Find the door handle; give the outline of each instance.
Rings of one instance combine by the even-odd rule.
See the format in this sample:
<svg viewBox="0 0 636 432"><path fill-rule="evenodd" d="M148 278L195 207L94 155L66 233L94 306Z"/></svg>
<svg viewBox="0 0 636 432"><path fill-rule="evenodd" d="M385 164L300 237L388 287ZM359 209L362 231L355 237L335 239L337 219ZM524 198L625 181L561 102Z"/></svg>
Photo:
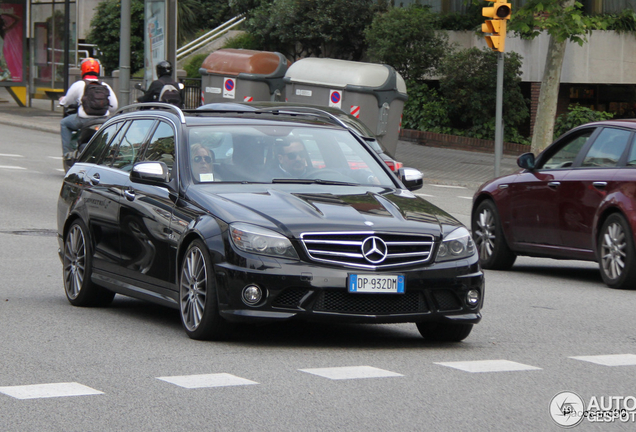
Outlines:
<svg viewBox="0 0 636 432"><path fill-rule="evenodd" d="M89 177L89 182L93 185L98 185L100 182L100 177L99 173L95 173L92 177Z"/></svg>
<svg viewBox="0 0 636 432"><path fill-rule="evenodd" d="M125 198L130 201L134 201L136 195L135 195L134 191L130 190L125 190L124 193Z"/></svg>
<svg viewBox="0 0 636 432"><path fill-rule="evenodd" d="M605 188L607 186L607 182L603 181L597 181L592 183L595 188L601 189Z"/></svg>
<svg viewBox="0 0 636 432"><path fill-rule="evenodd" d="M560 184L560 182L556 181L551 181L550 183L549 181L547 185L551 188L557 188Z"/></svg>

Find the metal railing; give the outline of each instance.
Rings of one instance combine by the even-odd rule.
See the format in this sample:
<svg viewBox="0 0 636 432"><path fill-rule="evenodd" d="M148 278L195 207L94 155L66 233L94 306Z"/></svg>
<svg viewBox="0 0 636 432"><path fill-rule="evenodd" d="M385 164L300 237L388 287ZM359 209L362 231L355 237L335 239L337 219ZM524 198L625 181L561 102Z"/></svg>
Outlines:
<svg viewBox="0 0 636 432"><path fill-rule="evenodd" d="M221 36L233 28L242 23L246 18L242 15L238 15L217 27L209 32L189 43L177 49L176 59L180 60L188 54L205 45L210 43L215 39Z"/></svg>

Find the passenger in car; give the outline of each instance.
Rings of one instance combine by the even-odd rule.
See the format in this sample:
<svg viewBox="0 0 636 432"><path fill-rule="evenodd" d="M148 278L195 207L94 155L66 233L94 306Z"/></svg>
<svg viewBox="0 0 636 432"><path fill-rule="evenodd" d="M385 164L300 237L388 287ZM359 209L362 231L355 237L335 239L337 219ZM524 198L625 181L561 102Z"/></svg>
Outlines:
<svg viewBox="0 0 636 432"><path fill-rule="evenodd" d="M304 145L300 139L295 137L288 137L287 139L276 144L275 150L278 161L278 165L274 167L271 174L273 178L305 178L310 172L307 162L306 151Z"/></svg>
<svg viewBox="0 0 636 432"><path fill-rule="evenodd" d="M214 154L208 149L199 143L196 143L191 146L191 167L193 175L196 181L207 182L214 181L213 166L214 160Z"/></svg>

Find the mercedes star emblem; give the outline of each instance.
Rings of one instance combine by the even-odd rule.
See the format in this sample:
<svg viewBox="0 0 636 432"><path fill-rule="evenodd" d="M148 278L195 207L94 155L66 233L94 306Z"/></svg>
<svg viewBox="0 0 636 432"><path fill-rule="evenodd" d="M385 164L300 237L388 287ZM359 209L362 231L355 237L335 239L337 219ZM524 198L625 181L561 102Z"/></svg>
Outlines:
<svg viewBox="0 0 636 432"><path fill-rule="evenodd" d="M378 264L385 260L388 252L388 249L386 244L380 237L372 236L365 239L362 244L361 248L362 254L367 261L373 264Z"/></svg>

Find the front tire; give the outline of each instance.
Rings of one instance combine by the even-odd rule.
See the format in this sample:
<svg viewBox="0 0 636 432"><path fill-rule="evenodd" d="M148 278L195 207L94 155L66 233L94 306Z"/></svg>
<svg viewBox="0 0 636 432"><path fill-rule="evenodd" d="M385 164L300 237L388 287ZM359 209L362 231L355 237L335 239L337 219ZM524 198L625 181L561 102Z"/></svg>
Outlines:
<svg viewBox="0 0 636 432"><path fill-rule="evenodd" d="M480 265L485 269L506 270L510 269L516 260L516 255L509 247L504 237L500 219L495 204L490 200L484 200L478 205L477 210L473 212L472 227L473 238L477 247Z"/></svg>
<svg viewBox="0 0 636 432"><path fill-rule="evenodd" d="M618 212L609 216L603 224L599 234L598 243L599 268L604 282L611 288L624 289L632 289L636 288L636 252L634 246L633 234L627 221L623 215Z"/></svg>
<svg viewBox="0 0 636 432"><path fill-rule="evenodd" d="M97 285L91 281L92 267L92 251L87 229L84 223L78 219L72 223L66 235L64 243L63 266L64 286L66 295L69 302L75 306L106 306L111 303L115 295L115 293Z"/></svg>
<svg viewBox="0 0 636 432"><path fill-rule="evenodd" d="M425 339L440 342L459 342L468 337L472 330L474 324L458 323L416 323L419 332Z"/></svg>
<svg viewBox="0 0 636 432"><path fill-rule="evenodd" d="M179 306L182 323L187 334L190 338L198 340L221 340L227 338L229 331L229 325L219 314L217 297L213 274L213 267L206 245L199 240L195 240L189 246L183 258L179 283Z"/></svg>

